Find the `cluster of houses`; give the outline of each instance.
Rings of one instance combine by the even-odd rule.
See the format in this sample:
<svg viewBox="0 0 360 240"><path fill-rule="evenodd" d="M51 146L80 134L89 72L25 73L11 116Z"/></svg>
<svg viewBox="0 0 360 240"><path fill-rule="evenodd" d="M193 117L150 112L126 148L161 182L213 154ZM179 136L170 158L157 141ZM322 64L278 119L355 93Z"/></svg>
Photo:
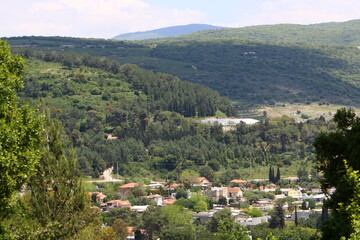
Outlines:
<svg viewBox="0 0 360 240"><path fill-rule="evenodd" d="M245 189L253 189L254 184L251 184L251 181L236 179L230 181L229 186L217 187L213 187L210 181L209 181L204 177L199 177L192 180L192 186L197 187L201 190L203 195L207 196L217 203L222 198L226 198L227 202L230 200L233 202L245 201L243 194ZM281 194L275 195L275 199L270 199L266 198L257 200L252 202L251 207L255 207L265 212L273 208L275 200L290 196L295 200L295 203L301 204L304 199L311 199L317 203L321 203L326 196L321 191L321 189L315 189L307 190L306 194L302 189L280 189ZM149 187L152 190L159 190L161 187L166 193L166 197L158 194L153 194L145 197L152 200L159 206L174 204L177 201L175 197L177 189L181 187L181 185L176 183L168 184L165 182L152 182L145 187ZM106 212L114 208L129 207L132 211L141 212L145 212L148 206L132 206L128 200L116 200L106 201L106 196L99 192L89 193L96 196L96 200L100 205L101 209ZM239 209L231 208L235 219L242 225L253 225L262 223L267 221L267 216L256 218L252 218ZM134 188L139 186L138 183L132 182L118 187L117 194L121 199L125 199L130 195L131 195ZM194 213L194 218L204 220L211 218L214 213L225 206L215 205L214 209L207 212ZM278 187L274 184L270 183L265 186L259 187L258 191L273 192ZM298 211L298 215L301 216L308 217L310 213L309 211L302 213L302 211ZM285 203L284 208L288 207ZM329 190L330 193L335 190ZM252 180L256 182L260 180ZM189 194L191 197L191 193L189 190ZM312 193L309 195L309 190ZM291 218L291 215L287 217Z"/></svg>
<svg viewBox="0 0 360 240"><path fill-rule="evenodd" d="M297 205L301 204L303 200L310 199L317 203L321 203L326 197L320 189L298 189L279 189L278 186L272 183L268 183L259 187L256 191L273 192L282 193L275 195L275 199L264 198L252 202L250 208L257 208L263 212L263 216L259 217L252 217L244 212L244 210L233 207L230 205L225 206L218 204L214 204L214 208L205 212L193 212L194 220L202 222L210 221L214 213L226 207L230 209L235 221L243 226L256 225L267 222L270 217L267 213L273 208L277 199L288 197L292 197ZM192 180L192 186L201 189L202 194L209 197L215 202L225 198L229 202L245 202L244 193L245 190L254 190L255 182L264 181L264 179L256 179L248 181L238 179L234 179L229 182L229 186L217 187L212 186L212 183L204 177L199 177ZM150 188L150 192L155 192L159 193L161 188L165 193L163 196L159 194L152 194L145 197L154 201L159 206L173 205L176 201L176 191L183 186L177 183L168 184L165 182L152 182L144 187ZM127 207L134 211L141 213L147 210L148 205L137 205L133 206L128 200L114 200L106 201L106 196L100 192L89 193L92 197L100 206L103 212L107 212L114 208L118 208ZM135 187L140 187L139 183L131 182L118 187L117 194L121 199L125 199L131 195ZM322 210L298 210L297 213L298 218L309 218L313 212ZM295 212L286 215L288 220L295 220ZM129 237L126 239L134 239L134 232L129 230ZM334 189L327 190L330 194L334 192ZM289 205L285 204L283 207L287 209ZM192 196L189 190L187 195ZM289 180L296 180L295 177Z"/></svg>

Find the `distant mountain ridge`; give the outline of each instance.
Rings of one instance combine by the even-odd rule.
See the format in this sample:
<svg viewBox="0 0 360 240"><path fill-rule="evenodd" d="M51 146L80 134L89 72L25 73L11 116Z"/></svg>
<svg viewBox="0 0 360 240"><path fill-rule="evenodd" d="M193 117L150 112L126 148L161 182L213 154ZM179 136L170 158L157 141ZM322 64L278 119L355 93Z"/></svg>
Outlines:
<svg viewBox="0 0 360 240"><path fill-rule="evenodd" d="M237 28L217 29L212 29L181 36L177 36L176 39L183 40L189 40L220 39L228 39L237 38L253 40L260 40L274 42L290 42L294 43L303 42L320 44L343 45L355 45L360 46L360 19L343 22L332 22L306 25L292 24L261 25Z"/></svg>
<svg viewBox="0 0 360 240"><path fill-rule="evenodd" d="M181 25L162 28L146 31L129 33L121 34L111 39L120 40L142 40L160 38L169 37L173 37L188 34L194 33L200 31L206 30L219 29L224 28L225 27L216 26L205 24L190 24L186 25Z"/></svg>

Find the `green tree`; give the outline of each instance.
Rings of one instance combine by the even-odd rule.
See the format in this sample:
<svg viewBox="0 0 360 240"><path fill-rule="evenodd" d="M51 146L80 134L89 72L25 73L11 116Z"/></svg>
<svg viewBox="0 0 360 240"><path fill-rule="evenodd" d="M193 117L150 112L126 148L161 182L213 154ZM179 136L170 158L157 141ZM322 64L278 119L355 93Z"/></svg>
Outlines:
<svg viewBox="0 0 360 240"><path fill-rule="evenodd" d="M188 193L185 189L181 188L177 190L175 196L176 199L178 199L182 198L187 199L188 197Z"/></svg>
<svg viewBox="0 0 360 240"><path fill-rule="evenodd" d="M250 239L248 235L245 231L242 226L234 222L230 219L229 218L225 218L219 222L218 231L215 235L215 239L218 240L246 240Z"/></svg>
<svg viewBox="0 0 360 240"><path fill-rule="evenodd" d="M354 110L350 108L348 109L343 108L338 110L334 117L334 121L337 125L337 130L333 132L320 134L315 140L314 145L317 153L316 160L318 171L323 172L323 177L320 182L324 190L333 187L337 188L325 205L332 209L332 214L322 225L323 239L338 239L342 236L347 237L354 231L351 224L349 212L344 210L339 206L349 206L355 195L355 186L349 183L344 177L346 170L344 160L346 160L349 167L356 171L360 169L360 147L360 120L356 115Z"/></svg>
<svg viewBox="0 0 360 240"><path fill-rule="evenodd" d="M31 229L27 234L30 239L67 239L75 236L98 216L98 212L92 211L90 208L89 198L83 189L77 162L77 158L74 149L67 145L62 131L62 127L59 121L47 119L45 123L45 128L44 137L46 141L43 146L44 152L41 157L39 166L35 175L32 176L28 184L29 189L28 196L23 198L24 211L29 219L35 222L35 228ZM20 231L23 226L19 226Z"/></svg>
<svg viewBox="0 0 360 240"><path fill-rule="evenodd" d="M9 211L10 204L14 199L14 192L18 190L27 182L29 178L35 171L38 162L41 156L39 146L41 142L41 120L34 110L26 106L19 107L18 99L16 92L23 87L23 59L12 55L10 48L5 41L0 40L0 153L0 167L1 171L0 178L0 222L6 215ZM0 237L1 236L2 228L0 223Z"/></svg>
<svg viewBox="0 0 360 240"><path fill-rule="evenodd" d="M272 228L284 228L285 224L285 212L282 206L283 203L280 201L278 201L275 206L272 213L271 212L271 217L269 221L269 227Z"/></svg>
<svg viewBox="0 0 360 240"><path fill-rule="evenodd" d="M161 230L165 224L165 220L161 217L161 208L156 206L149 206L149 207L144 213L142 219L142 223L145 230L150 240L157 239L159 235Z"/></svg>
<svg viewBox="0 0 360 240"><path fill-rule="evenodd" d="M280 167L277 168L277 173L275 179L275 181L276 183L280 181L281 180Z"/></svg>
<svg viewBox="0 0 360 240"><path fill-rule="evenodd" d="M228 201L226 197L222 196L220 196L218 202L218 204L223 205L227 205L228 203Z"/></svg>
<svg viewBox="0 0 360 240"><path fill-rule="evenodd" d="M128 225L124 220L120 219L116 219L111 227L115 231L117 239L122 240L126 238L129 234L127 229Z"/></svg>
<svg viewBox="0 0 360 240"><path fill-rule="evenodd" d="M227 219L231 220L232 222L232 214L230 210L226 208L225 209L218 211L214 213L213 217L209 223L208 227L211 232L217 232L218 230L219 225L222 220Z"/></svg>
<svg viewBox="0 0 360 240"><path fill-rule="evenodd" d="M302 210L314 209L316 206L316 202L315 204L314 200L310 199L304 199L302 203L302 207L301 205Z"/></svg>
<svg viewBox="0 0 360 240"><path fill-rule="evenodd" d="M247 211L247 214L252 217L259 217L263 216L263 214L261 210L255 207L252 208Z"/></svg>

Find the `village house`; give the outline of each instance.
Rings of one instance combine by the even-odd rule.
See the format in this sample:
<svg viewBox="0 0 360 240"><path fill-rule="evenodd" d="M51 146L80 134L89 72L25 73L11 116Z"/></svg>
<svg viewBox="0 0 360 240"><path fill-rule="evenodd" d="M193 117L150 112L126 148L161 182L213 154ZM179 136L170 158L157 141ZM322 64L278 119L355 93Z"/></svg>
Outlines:
<svg viewBox="0 0 360 240"><path fill-rule="evenodd" d="M139 213L145 212L148 208L148 205L135 205L137 206L132 206L131 208L131 212L132 211Z"/></svg>
<svg viewBox="0 0 360 240"><path fill-rule="evenodd" d="M117 193L120 194L121 197L124 198L128 197L131 193L132 190L137 186L139 185L136 183L129 183L121 186L119 186Z"/></svg>
<svg viewBox="0 0 360 240"><path fill-rule="evenodd" d="M104 212L105 211L109 211L114 208L125 207L131 207L131 203L127 200L113 200L106 202L107 203L101 205Z"/></svg>
<svg viewBox="0 0 360 240"><path fill-rule="evenodd" d="M167 182L157 182L153 181L148 185L146 186L150 187L150 190L156 190L162 188L160 187L165 187L166 183Z"/></svg>
<svg viewBox="0 0 360 240"><path fill-rule="evenodd" d="M102 193L98 192L89 192L90 197L93 198L94 195L96 199L96 201L97 203L102 204L106 198L107 196Z"/></svg>
<svg viewBox="0 0 360 240"><path fill-rule="evenodd" d="M211 186L211 182L204 177L198 177L196 178L192 181L192 185L196 187L207 188Z"/></svg>
<svg viewBox="0 0 360 240"><path fill-rule="evenodd" d="M232 185L236 185L240 187L246 187L244 186L248 183L247 182L246 180L234 179L230 181L229 184Z"/></svg>
<svg viewBox="0 0 360 240"><path fill-rule="evenodd" d="M161 206L163 202L163 197L161 195L155 194L157 195L153 195L147 196L147 198L152 200L155 201L158 206Z"/></svg>
<svg viewBox="0 0 360 240"><path fill-rule="evenodd" d="M244 222L240 222L239 221L240 225L245 226L252 226L257 225L268 222L268 218L265 216L261 216L263 217L257 217L249 218L245 221Z"/></svg>
<svg viewBox="0 0 360 240"><path fill-rule="evenodd" d="M179 187L180 188L181 185L176 183L172 183L172 184L165 186L165 189L169 194L176 191Z"/></svg>
<svg viewBox="0 0 360 240"><path fill-rule="evenodd" d="M220 197L223 197L228 198L228 188L226 187L214 187L207 189L203 191L203 195L210 197L212 200L218 202Z"/></svg>
<svg viewBox="0 0 360 240"><path fill-rule="evenodd" d="M114 136L111 134L110 133L107 137L107 140L111 140L118 139L118 137Z"/></svg>
<svg viewBox="0 0 360 240"><path fill-rule="evenodd" d="M307 219L311 216L310 215L316 212L315 210L298 210L297 213L297 218L299 219L303 218ZM295 221L295 210L291 215L291 220ZM319 212L322 210L318 210Z"/></svg>
<svg viewBox="0 0 360 240"><path fill-rule="evenodd" d="M166 206L164 205L171 205L175 203L176 201L176 199L165 199L162 204L162 205Z"/></svg>
<svg viewBox="0 0 360 240"><path fill-rule="evenodd" d="M237 187L229 187L227 190L228 194L227 197L228 199L239 200L243 197L243 190L242 192L241 188Z"/></svg>
<svg viewBox="0 0 360 240"><path fill-rule="evenodd" d="M273 208L273 201L271 199L263 198L265 199L261 199L252 203L252 206L255 207L259 208L261 210L269 210Z"/></svg>

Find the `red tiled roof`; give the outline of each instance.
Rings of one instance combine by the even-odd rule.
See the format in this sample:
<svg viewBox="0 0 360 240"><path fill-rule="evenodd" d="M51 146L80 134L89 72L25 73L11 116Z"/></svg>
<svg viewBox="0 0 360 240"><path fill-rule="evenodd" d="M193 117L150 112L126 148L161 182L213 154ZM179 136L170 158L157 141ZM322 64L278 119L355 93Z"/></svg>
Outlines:
<svg viewBox="0 0 360 240"><path fill-rule="evenodd" d="M175 203L176 201L176 199L168 199L164 201L163 204L166 205L170 205Z"/></svg>
<svg viewBox="0 0 360 240"><path fill-rule="evenodd" d="M137 186L139 184L137 183L129 183L124 185L123 185L118 188L120 189L124 189L133 188Z"/></svg>
<svg viewBox="0 0 360 240"><path fill-rule="evenodd" d="M239 187L235 187L233 188L228 188L228 193L237 193L241 190L240 189Z"/></svg>
<svg viewBox="0 0 360 240"><path fill-rule="evenodd" d="M150 199L157 198L161 198L162 196L157 194L155 195L151 195L146 197Z"/></svg>
<svg viewBox="0 0 360 240"><path fill-rule="evenodd" d="M168 188L176 188L180 187L180 184L174 183L165 187Z"/></svg>
<svg viewBox="0 0 360 240"><path fill-rule="evenodd" d="M211 182L209 181L204 177L198 177L194 179L193 182L198 183L208 184Z"/></svg>
<svg viewBox="0 0 360 240"><path fill-rule="evenodd" d="M247 181L246 180L234 179L229 182L231 183L247 183Z"/></svg>

